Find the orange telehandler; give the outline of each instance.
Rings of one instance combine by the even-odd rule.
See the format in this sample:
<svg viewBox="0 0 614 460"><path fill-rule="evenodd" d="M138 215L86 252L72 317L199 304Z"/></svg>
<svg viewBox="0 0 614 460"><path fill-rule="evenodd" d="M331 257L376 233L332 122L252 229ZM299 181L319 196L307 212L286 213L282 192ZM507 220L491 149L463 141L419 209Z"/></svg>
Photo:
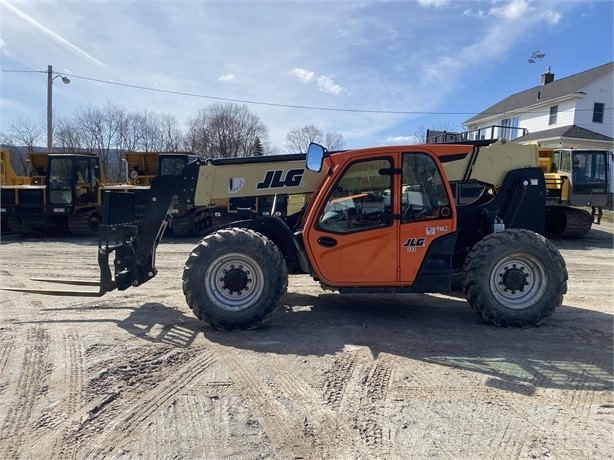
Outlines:
<svg viewBox="0 0 614 460"><path fill-rule="evenodd" d="M142 222L136 222L134 197L131 193L107 191L103 206L98 245L99 281L43 279L64 284L98 286L98 291L4 288L50 295L100 296L110 291L139 286L156 277L155 254L176 203L194 203L197 207L223 197L302 193L311 197L302 211L285 219L272 215L235 222L214 230L199 242L188 257L183 271L183 290L188 305L199 319L220 330L251 329L260 325L282 305L290 274L309 274L325 288L345 293L449 293L454 273L461 273L463 290L471 307L485 320L498 326L522 326L539 324L561 304L567 289L566 263L555 246L543 237L545 213L545 183L543 170L531 165L537 150L517 145L513 149L525 149L528 158L511 167L512 156L492 167L493 159L505 153L505 145L475 142L466 144L431 144L360 149L332 153L313 143L298 167L299 156L246 158L212 163L191 162L176 176L156 176L152 181ZM478 171L486 172L495 181L489 185L479 180ZM112 274L108 257L115 252Z"/></svg>

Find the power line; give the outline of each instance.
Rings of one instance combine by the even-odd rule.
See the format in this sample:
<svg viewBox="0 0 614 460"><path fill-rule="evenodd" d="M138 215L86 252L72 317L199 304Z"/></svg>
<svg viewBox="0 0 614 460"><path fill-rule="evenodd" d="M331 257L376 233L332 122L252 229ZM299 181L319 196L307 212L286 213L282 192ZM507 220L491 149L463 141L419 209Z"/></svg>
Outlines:
<svg viewBox="0 0 614 460"><path fill-rule="evenodd" d="M315 106L297 105L229 98L221 97L178 91L155 88L132 84L124 83L71 74L70 77L78 79L117 86L137 89L147 91L184 96L228 102L240 103L265 106L309 110L355 113L390 114L405 115L475 115L477 112L447 112L425 111L408 111L386 110L355 109ZM10 70L0 69L0 72L27 73L47 73L47 71L27 70ZM479 112L480 115L501 115L501 112ZM531 111L527 113L549 113L549 111ZM576 111L588 111L593 109L576 109ZM604 110L612 110L609 107Z"/></svg>
<svg viewBox="0 0 614 460"><path fill-rule="evenodd" d="M277 107L299 109L342 112L361 113L392 114L425 114L466 115L474 112L438 112L416 111L403 111L379 110L332 108L328 107L314 106L297 105L268 102L229 98L212 96L193 93L146 87L145 86L115 82L88 77L75 75L71 75L71 78L76 78L101 83L155 92L208 99L229 102L243 103L248 104Z"/></svg>

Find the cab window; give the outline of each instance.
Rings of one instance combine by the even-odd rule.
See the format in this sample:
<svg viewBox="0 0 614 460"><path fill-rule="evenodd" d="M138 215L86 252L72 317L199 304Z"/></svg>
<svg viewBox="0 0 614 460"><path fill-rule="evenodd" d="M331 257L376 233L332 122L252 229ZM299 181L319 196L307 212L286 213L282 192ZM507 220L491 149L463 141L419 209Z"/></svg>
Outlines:
<svg viewBox="0 0 614 460"><path fill-rule="evenodd" d="M404 223L439 218L441 208L449 206L449 202L443 180L433 159L426 154L414 153L404 153L403 158L401 200L401 222Z"/></svg>
<svg viewBox="0 0 614 460"><path fill-rule="evenodd" d="M320 214L317 227L322 230L338 233L346 233L387 226L392 224L391 213L391 201L392 177L390 173L392 166L391 159L378 159L368 161L358 162L351 165L340 178L334 187L333 191Z"/></svg>

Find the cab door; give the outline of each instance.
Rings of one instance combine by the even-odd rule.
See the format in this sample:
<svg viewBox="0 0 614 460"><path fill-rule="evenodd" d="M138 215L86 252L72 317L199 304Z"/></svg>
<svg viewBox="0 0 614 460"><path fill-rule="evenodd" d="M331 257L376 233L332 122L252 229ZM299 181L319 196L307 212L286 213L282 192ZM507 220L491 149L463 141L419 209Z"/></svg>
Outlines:
<svg viewBox="0 0 614 460"><path fill-rule="evenodd" d="M430 277L440 280L449 273L452 267L453 245L456 239L446 238L451 234L455 234L456 228L451 192L438 167L440 163L432 156L423 151L401 153L400 216L399 241L399 281L404 285L413 285L422 270L423 275L429 272Z"/></svg>
<svg viewBox="0 0 614 460"><path fill-rule="evenodd" d="M395 285L398 275L398 220L393 219L394 201L394 155L384 155L376 157L372 155L364 159L357 159L349 164L328 190L326 198L320 202L315 212L315 221L310 223L304 230L304 236L313 266L322 282L332 286L376 286Z"/></svg>

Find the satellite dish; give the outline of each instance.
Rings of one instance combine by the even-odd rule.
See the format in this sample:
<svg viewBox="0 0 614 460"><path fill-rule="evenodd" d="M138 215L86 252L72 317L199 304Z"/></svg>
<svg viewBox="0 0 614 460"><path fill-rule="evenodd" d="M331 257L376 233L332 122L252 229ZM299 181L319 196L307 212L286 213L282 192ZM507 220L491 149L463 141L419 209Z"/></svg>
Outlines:
<svg viewBox="0 0 614 460"><path fill-rule="evenodd" d="M532 54L531 58L529 58L528 62L530 63L534 63L538 61L541 61L546 55L547 54L540 52L542 51L537 50Z"/></svg>

